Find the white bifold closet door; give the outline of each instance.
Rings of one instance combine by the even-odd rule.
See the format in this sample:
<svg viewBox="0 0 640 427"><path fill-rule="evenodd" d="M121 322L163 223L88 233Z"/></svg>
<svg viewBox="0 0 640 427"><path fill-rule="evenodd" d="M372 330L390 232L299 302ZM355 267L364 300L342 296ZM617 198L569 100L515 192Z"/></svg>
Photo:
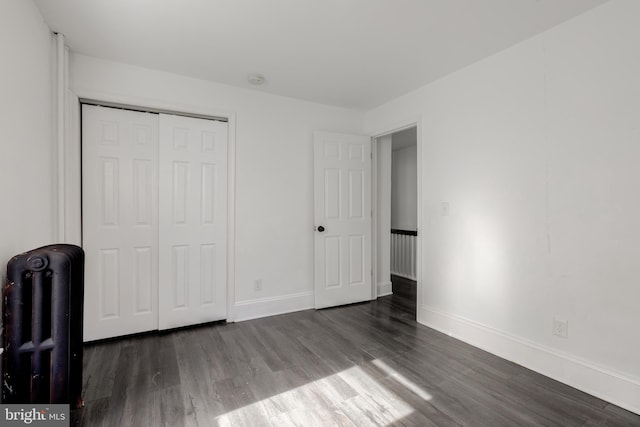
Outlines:
<svg viewBox="0 0 640 427"><path fill-rule="evenodd" d="M107 338L157 329L163 329L223 319L226 315L227 123L216 121L84 105L82 109L83 179L83 246L86 251L84 337L85 341Z"/></svg>
<svg viewBox="0 0 640 427"><path fill-rule="evenodd" d="M159 186L160 190L159 277L159 328L164 329L217 320L226 318L226 276L227 172L227 123L216 121L160 114L160 153Z"/></svg>

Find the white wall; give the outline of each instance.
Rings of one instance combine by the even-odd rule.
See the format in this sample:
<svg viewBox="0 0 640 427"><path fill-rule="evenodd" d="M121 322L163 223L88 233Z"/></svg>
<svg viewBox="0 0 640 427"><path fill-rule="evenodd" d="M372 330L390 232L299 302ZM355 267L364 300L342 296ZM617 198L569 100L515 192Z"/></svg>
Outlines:
<svg viewBox="0 0 640 427"><path fill-rule="evenodd" d="M376 234L376 265L377 295L380 296L387 295L392 293L390 265L391 261L390 254L391 204L391 189L392 139L391 135L387 135L376 139Z"/></svg>
<svg viewBox="0 0 640 427"><path fill-rule="evenodd" d="M392 155L391 178L391 228L395 229L412 230L417 230L417 145L407 147L397 150L393 150Z"/></svg>
<svg viewBox="0 0 640 427"><path fill-rule="evenodd" d="M420 114L423 119L421 146L423 218L422 294L418 317L422 322L640 413L640 199L640 53L640 1L619 0L610 2L542 34L371 111L365 117L365 129L372 131ZM569 320L568 340L552 335L553 317ZM440 203L450 202L450 214L443 217Z"/></svg>
<svg viewBox="0 0 640 427"><path fill-rule="evenodd" d="M314 130L361 133L363 113L281 97L176 75L74 54L70 59L71 90L81 96L91 93L110 98L119 96L175 105L178 110L182 106L231 111L236 113L236 291L239 318L267 315L279 311L308 308L313 304L313 162L312 138ZM254 291L254 279L262 279L263 291Z"/></svg>
<svg viewBox="0 0 640 427"><path fill-rule="evenodd" d="M0 278L4 283L7 262L14 255L52 242L54 221L52 188L53 166L53 65L54 55L52 35L32 1L17 0L0 1L0 56L2 63L0 67Z"/></svg>

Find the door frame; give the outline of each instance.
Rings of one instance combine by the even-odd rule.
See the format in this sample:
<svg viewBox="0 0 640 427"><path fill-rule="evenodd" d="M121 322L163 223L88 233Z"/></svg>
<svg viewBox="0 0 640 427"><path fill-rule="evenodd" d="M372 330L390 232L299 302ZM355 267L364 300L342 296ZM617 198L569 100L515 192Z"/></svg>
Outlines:
<svg viewBox="0 0 640 427"><path fill-rule="evenodd" d="M377 243L378 239L377 226L378 222L377 201L377 194L378 190L377 181L377 160L378 146L377 139L409 128L416 127L417 171L417 226L418 234L416 238L416 305L417 309L416 320L419 321L420 311L420 307L422 304L422 260L423 244L423 227L422 206L423 202L422 189L422 155L423 151L422 132L422 119L421 115L417 115L383 127L368 134L372 142L372 208L373 212L372 225L372 270L373 274L372 287L372 299L377 299L377 284L378 280L377 273Z"/></svg>
<svg viewBox="0 0 640 427"><path fill-rule="evenodd" d="M117 95L87 90L72 91L68 89L66 99L66 137L63 145L59 148L65 169L59 172L57 194L61 195L59 216L56 233L59 241L82 246L82 134L81 103L85 102L145 111L170 113L200 118L222 118L228 121L227 173L227 284L227 322L233 322L235 318L235 232L236 168L236 112L228 110L197 106L124 95Z"/></svg>

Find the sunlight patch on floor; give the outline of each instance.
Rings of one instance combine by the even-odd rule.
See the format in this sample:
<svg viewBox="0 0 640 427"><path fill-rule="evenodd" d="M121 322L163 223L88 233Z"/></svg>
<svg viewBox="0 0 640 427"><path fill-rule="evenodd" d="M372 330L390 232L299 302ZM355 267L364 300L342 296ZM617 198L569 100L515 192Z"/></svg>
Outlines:
<svg viewBox="0 0 640 427"><path fill-rule="evenodd" d="M422 399L426 401L432 400L433 396L411 381L381 360L380 359L376 359L372 361L373 364L382 370L404 387L412 392Z"/></svg>
<svg viewBox="0 0 640 427"><path fill-rule="evenodd" d="M364 422L374 425L386 425L400 420L415 412L414 408L388 387L384 382L395 382L421 399L427 401L431 400L433 396L383 361L375 358L369 365L354 366L337 373L291 389L221 415L216 419L218 426L257 425L324 425L343 424L339 421ZM335 386L336 382L331 379L345 381L357 394L346 398Z"/></svg>

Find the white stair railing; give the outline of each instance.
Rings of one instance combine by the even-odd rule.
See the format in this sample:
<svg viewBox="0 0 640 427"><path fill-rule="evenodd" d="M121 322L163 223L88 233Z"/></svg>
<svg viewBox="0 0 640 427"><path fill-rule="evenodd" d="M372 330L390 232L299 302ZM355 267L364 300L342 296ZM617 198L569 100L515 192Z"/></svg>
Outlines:
<svg viewBox="0 0 640 427"><path fill-rule="evenodd" d="M417 231L413 230L405 230L391 229L391 274L413 280L416 280L416 249Z"/></svg>

